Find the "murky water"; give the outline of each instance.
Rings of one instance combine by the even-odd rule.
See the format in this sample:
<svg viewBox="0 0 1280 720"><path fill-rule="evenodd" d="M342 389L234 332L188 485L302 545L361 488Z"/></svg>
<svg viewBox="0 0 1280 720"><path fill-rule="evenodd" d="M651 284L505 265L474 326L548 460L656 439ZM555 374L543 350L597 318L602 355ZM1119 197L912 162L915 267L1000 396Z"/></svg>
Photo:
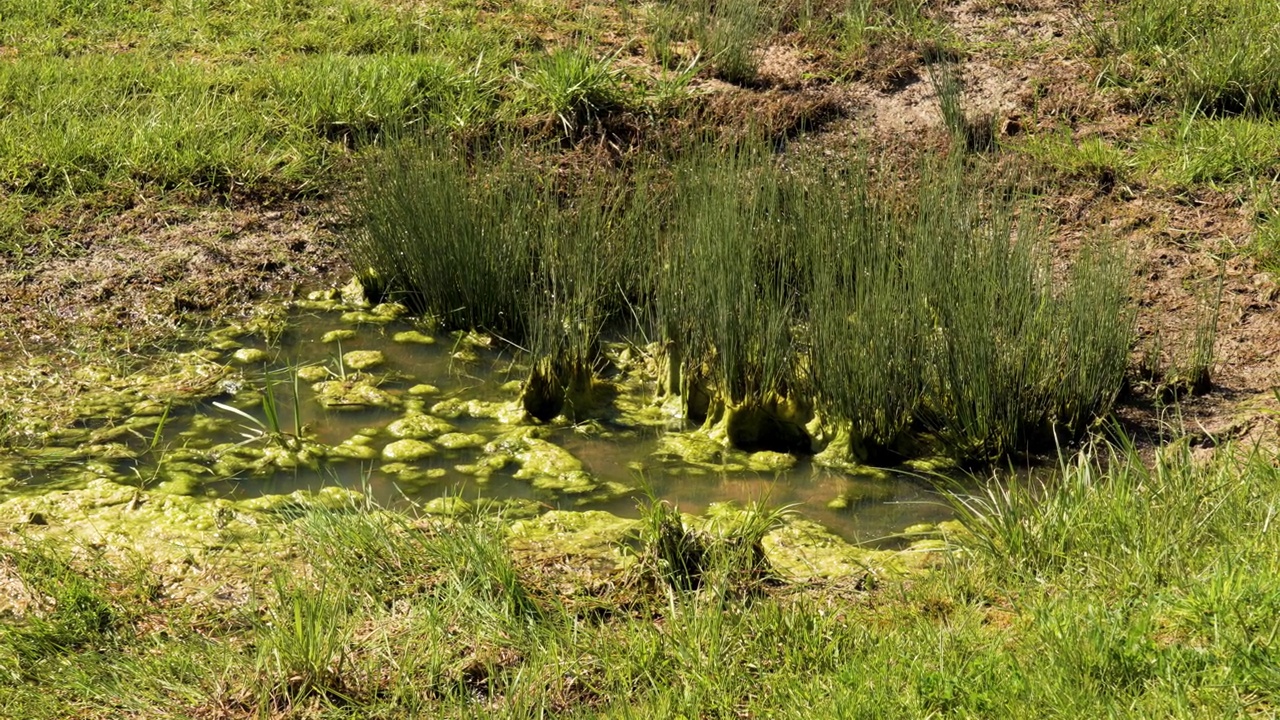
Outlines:
<svg viewBox="0 0 1280 720"><path fill-rule="evenodd" d="M598 509L633 517L648 494L675 503L683 512L702 513L711 503L764 501L772 505L793 505L796 511L852 541L894 545L895 536L910 525L947 520L952 514L928 480L900 472L879 478L846 475L799 458L793 467L781 472L723 471L654 454L664 433L681 431L678 422L668 429L619 417L607 422L551 428L541 437L572 455L603 491L567 493L536 488L529 480L516 478L518 466L508 466L480 478L459 469L481 463L488 454L480 441L409 463L410 472L387 472L389 462L377 456L362 460L322 461L314 467L278 468L268 473L211 471L221 442L262 450L269 442L264 431L270 425L260 397L268 383L276 402L279 428L289 435L301 424L307 437L331 447L356 438L378 452L395 438L387 434L388 425L415 411L444 416L457 432L482 436L488 443L519 427L495 419L441 411L439 403L452 401L512 402L527 371L517 364L517 353L499 340L480 348L460 335L436 334L434 344L394 341L396 334L415 329L407 321L356 324L342 320L338 312L295 312L285 332L270 343L250 336L238 338L241 346L266 351L268 362L251 362L223 382L223 394L166 418L163 446L167 452L183 451L200 479L195 492L229 498L278 494L336 484L361 488L386 505L421 503L443 496L458 496L466 500L522 498L547 508ZM311 385L318 380L341 380L367 376L398 408L360 406L325 409ZM362 350L379 350L385 359L362 376L342 362L344 354ZM322 337L334 330L354 331L354 336L323 343ZM130 462L146 478L149 456ZM652 392L632 385L633 399L648 401L635 393ZM229 360L233 347L222 351Z"/></svg>

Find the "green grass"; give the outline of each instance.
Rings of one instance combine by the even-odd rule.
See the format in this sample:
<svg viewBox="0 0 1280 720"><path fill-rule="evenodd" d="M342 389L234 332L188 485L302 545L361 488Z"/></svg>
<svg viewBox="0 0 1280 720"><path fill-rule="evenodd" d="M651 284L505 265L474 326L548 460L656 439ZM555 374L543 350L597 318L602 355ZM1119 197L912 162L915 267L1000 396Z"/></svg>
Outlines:
<svg viewBox="0 0 1280 720"><path fill-rule="evenodd" d="M704 1L698 3L695 11L698 43L717 77L731 83L746 84L754 80L758 69L758 61L755 54L767 21L766 8L760 0L719 0L714 2Z"/></svg>
<svg viewBox="0 0 1280 720"><path fill-rule="evenodd" d="M366 2L312 2L223 6L206 3L101 3L66 11L59 3L15 3L5 12L7 44L17 50L17 58L0 64L0 183L11 192L51 195L133 187L192 188L220 193L299 192L315 188L348 143L442 113L462 102L466 71L487 49L486 74L497 74L509 54L503 33L465 30L465 12L445 14L429 25L412 13ZM455 57L464 64L455 68L440 56Z"/></svg>
<svg viewBox="0 0 1280 720"><path fill-rule="evenodd" d="M37 602L45 604L45 611L26 624L6 627L0 634L5 649L0 655L0 671L11 679L28 678L61 655L108 643L123 618L119 603L109 596L108 586L96 578L84 576L51 548L38 546L20 554L7 554L2 557L23 577L27 588Z"/></svg>
<svg viewBox="0 0 1280 720"><path fill-rule="evenodd" d="M1274 276L1280 275L1280 212L1274 209L1262 215L1255 226L1254 233L1245 251L1258 263L1264 271L1270 272Z"/></svg>
<svg viewBox="0 0 1280 720"><path fill-rule="evenodd" d="M1032 209L973 191L956 164L926 171L916 197L894 198L867 192L847 199L838 196L810 205L810 256L814 274L810 318L812 384L826 414L853 426L855 443L892 448L912 424L931 428L958 457L994 457L1017 448L1051 442L1055 434L1078 436L1092 419L1106 413L1120 386L1132 341L1132 313L1127 307L1127 265L1114 248L1098 247L1079 255L1071 272L1055 281L1043 237ZM818 174L813 180L817 188L867 184L865 177Z"/></svg>
<svg viewBox="0 0 1280 720"><path fill-rule="evenodd" d="M371 164L359 198L354 204L358 224L349 249L356 264L374 272L381 284L399 291L413 310L438 317L449 328L484 328L522 341L532 308L526 290L533 272L532 254L543 229L549 196L531 174L484 162L485 177L477 181L461 150L450 146L447 140L433 139L420 142L408 141L381 155L376 165Z"/></svg>
<svg viewBox="0 0 1280 720"><path fill-rule="evenodd" d="M707 68L714 77L736 84L749 84L755 79L758 68L757 50L773 26L770 9L758 0L728 0L717 2L706 0L659 0L648 9L647 21L649 54L662 65L670 69L694 63ZM677 48L678 43L691 43L692 47L681 52Z"/></svg>
<svg viewBox="0 0 1280 720"><path fill-rule="evenodd" d="M1205 393L1213 387L1213 375L1224 285L1226 277L1225 264L1220 264L1215 281L1199 290L1189 332L1185 333L1178 344L1170 348L1162 348L1163 339L1157 336L1146 349L1148 355L1142 372L1154 383L1157 394L1166 399Z"/></svg>
<svg viewBox="0 0 1280 720"><path fill-rule="evenodd" d="M1266 0L1196 0L1187 3L1174 0L1126 0L1100 3L1095 22L1088 33L1097 54L1111 59L1109 77L1123 84L1136 84L1144 95L1172 101L1190 111L1211 115L1266 114L1280 111L1280 18L1276 17L1274 5Z"/></svg>
<svg viewBox="0 0 1280 720"><path fill-rule="evenodd" d="M929 429L960 459L990 459L1019 448L1077 436L1108 410L1122 382L1133 331L1125 265L1111 250L1084 252L1072 272L1055 279L1037 222L1027 210L966 188L969 177L957 163L924 174L916 197L874 188L867 172L852 166L828 171L796 161L785 171L762 142L729 147L695 146L664 173L659 159L642 160L634 178L602 172L564 183L573 190L558 192L537 179L541 170L513 157L468 161L441 146L404 146L370 168L352 247L355 259L419 310L441 317L448 327L491 330L529 349L537 365L526 390L526 408L538 419L585 410L599 335L609 329L644 339L656 330L672 366L668 390L682 394L686 416L740 446L810 451L805 429L815 407L828 422L857 428L856 441L891 447L908 427ZM663 201L639 188L656 184Z"/></svg>
<svg viewBox="0 0 1280 720"><path fill-rule="evenodd" d="M495 127L526 124L528 116L554 118L557 125L576 128L622 110L644 106L648 78L622 76L591 37L568 43L581 18L549 6L518 3L494 13L466 3L393 4L363 0L305 0L265 3L165 2L73 4L18 0L3 5L5 57L0 58L0 186L6 195L0 227L17 232L24 250L40 231L34 216L42 207L94 204L99 196L123 198L168 193L236 200L325 195L350 183L351 152L384 137L428 127L466 137L479 137Z"/></svg>
<svg viewBox="0 0 1280 720"><path fill-rule="evenodd" d="M1207 460L1194 458L1187 444L1174 442L1145 463L1131 445L1092 444L1045 487L993 484L985 494L957 497L969 530L934 571L907 581L883 576L873 588L776 585L752 568L749 538L777 516L761 511L719 535L690 535L667 505L652 505L638 541L640 564L603 585L571 580L509 553L500 523L476 517L451 525L412 523L370 508L312 513L298 523L298 560L243 608L187 604L155 594L150 575L68 565L49 549L31 545L8 553L21 579L49 594L49 602L0 632L0 710L12 717L181 717L215 708L231 716L338 717L616 717L689 716L854 717L1240 717L1268 714L1280 690L1275 639L1280 623L1280 544L1272 533L1280 476L1267 451L1225 447ZM692 542L709 557L696 584L673 558L688 558Z"/></svg>
<svg viewBox="0 0 1280 720"><path fill-rule="evenodd" d="M1178 188L1205 186L1224 189L1280 183L1280 120L1248 117L1207 118L1199 117L1185 117L1174 123L1155 127L1147 132L1136 152L1138 164L1159 183Z"/></svg>
<svg viewBox="0 0 1280 720"><path fill-rule="evenodd" d="M570 134L585 124L597 120L607 113L624 105L619 79L620 71L614 68L612 57L595 58L591 48L583 45L575 48L565 48L554 51L534 64L524 80L532 96L532 106L552 116L558 121L566 134Z"/></svg>
<svg viewBox="0 0 1280 720"><path fill-rule="evenodd" d="M1138 162L1129 144L1094 136L1076 141L1068 131L1035 134L1013 144L1017 151L1054 174L1066 180L1092 182L1103 188L1109 188L1132 181L1137 174Z"/></svg>
<svg viewBox="0 0 1280 720"><path fill-rule="evenodd" d="M1272 119L1249 117L1229 117L1213 118L1185 114L1177 118L1155 123L1127 137L1109 138L1094 136L1076 141L1067 132L1041 133L1013 143L1017 150L1063 179L1092 181L1107 191L1119 185L1145 185L1181 193L1206 188L1243 197L1253 196L1280 181L1280 124Z"/></svg>
<svg viewBox="0 0 1280 720"><path fill-rule="evenodd" d="M651 20L670 10L673 20L641 31L596 4L570 11L556 4L518 2L487 10L468 3L389 4L370 0L304 0L264 3L224 3L208 1L70 4L40 0L14 0L4 5L3 55L0 59L0 228L6 231L5 253L57 252L58 230L70 222L59 214L116 208L156 194L237 202L325 196L352 183L351 152L383 138L427 127L471 138L545 119L544 129L576 139L596 135L615 113L662 117L682 111L694 74L709 74L740 83L753 82L761 45L778 30L805 26L824 28L805 42L825 45L844 6L769 8L753 0L659 3L645 11ZM678 73L665 73L615 62L635 41L658 48L689 39L695 48L684 57L658 52ZM906 5L883 10L895 17Z"/></svg>
<svg viewBox="0 0 1280 720"><path fill-rule="evenodd" d="M266 708L274 704L295 705L315 696L339 699L344 688L346 653L352 630L345 597L323 583L317 588L303 586L278 577L275 584L275 598L258 629L257 656L255 660L255 674L259 679L259 703Z"/></svg>
<svg viewBox="0 0 1280 720"><path fill-rule="evenodd" d="M862 68L869 55L880 51L884 56L919 57L928 62L955 57L955 41L945 23L936 18L941 6L932 0L804 0L772 4L751 0L712 2L708 0L660 0L646 7L644 47L649 58L670 70L695 65L711 76L736 84L749 85L759 80L760 51L769 43L794 45L823 60L819 75L850 77Z"/></svg>
<svg viewBox="0 0 1280 720"><path fill-rule="evenodd" d="M1095 180L1106 193L1115 187L1150 187L1182 193L1209 190L1230 193L1249 202L1280 178L1280 135L1280 25L1271 3L1254 0L1198 0L1188 3L1159 0L1119 0L1094 3L1083 26L1083 39L1098 57L1099 85L1140 108L1145 120L1136 129L1111 137L1090 137L1078 141L1064 133L1039 133L1011 144L1065 178Z"/></svg>
<svg viewBox="0 0 1280 720"><path fill-rule="evenodd" d="M940 4L927 0L848 0L824 21L816 24L820 35L826 36L846 62L856 66L874 52L915 51L927 63L957 59L957 43L953 32L946 23L938 19Z"/></svg>

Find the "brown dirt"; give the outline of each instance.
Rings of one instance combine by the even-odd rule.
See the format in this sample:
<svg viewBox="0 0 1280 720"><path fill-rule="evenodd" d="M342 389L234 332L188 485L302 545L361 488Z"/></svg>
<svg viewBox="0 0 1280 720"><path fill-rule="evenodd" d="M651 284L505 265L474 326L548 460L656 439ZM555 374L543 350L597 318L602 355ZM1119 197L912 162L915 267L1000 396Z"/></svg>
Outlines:
<svg viewBox="0 0 1280 720"><path fill-rule="evenodd" d="M37 601L32 595L20 576L12 557L0 555L0 619L6 619L24 616Z"/></svg>
<svg viewBox="0 0 1280 720"><path fill-rule="evenodd" d="M347 271L325 208L315 209L296 203L278 207L249 207L237 208L142 204L80 226L62 245L70 253L31 264L0 256L0 302L13 311L0 316L0 348L33 352L56 348L97 347L108 344L122 350L171 337L183 327L224 321L244 313L265 297L289 297L299 286L328 284Z"/></svg>

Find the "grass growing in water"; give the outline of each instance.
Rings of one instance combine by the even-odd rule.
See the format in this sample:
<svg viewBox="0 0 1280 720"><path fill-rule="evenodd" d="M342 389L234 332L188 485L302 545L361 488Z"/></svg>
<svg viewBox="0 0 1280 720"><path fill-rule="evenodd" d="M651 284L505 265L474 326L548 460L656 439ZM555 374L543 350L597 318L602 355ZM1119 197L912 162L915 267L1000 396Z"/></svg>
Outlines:
<svg viewBox="0 0 1280 720"><path fill-rule="evenodd" d="M542 188L498 164L487 177L476 180L462 151L438 140L402 144L396 151L384 153L375 171L370 173L357 203L358 230L352 239L352 252L359 265L371 269L386 286L404 292L404 300L416 311L438 317L447 328L481 328L518 337L523 335L528 303L525 292L532 267L532 252L546 198Z"/></svg>
<svg viewBox="0 0 1280 720"><path fill-rule="evenodd" d="M675 174L676 200L662 256L658 263L658 315L668 341L678 348L689 416L723 424L723 430L739 444L776 443L779 439L762 436L756 415L768 406L787 401L793 381L796 344L793 337L797 291L784 267L795 259L781 241L785 233L779 172L763 147L747 146L721 152L707 148L690 156Z"/></svg>
<svg viewBox="0 0 1280 720"><path fill-rule="evenodd" d="M895 446L907 431L929 430L961 459L988 459L1025 446L1079 435L1092 419L1106 413L1122 381L1133 331L1124 261L1111 250L1096 248L1080 253L1069 272L1054 269L1033 213L993 194L970 192L962 166L944 163L925 172L915 195L875 188L866 169L854 166L831 170L802 165L784 169L763 143L724 148L698 147L680 158L667 179L649 171L642 182L672 189L664 203L612 176L592 176L558 195L512 164L477 164L478 174L457 153L438 146L406 150L372 172L356 256L423 311L441 315L450 327L482 328L527 339L539 365L526 391L526 408L539 419L586 410L598 337L608 327L646 331L645 319L654 319L670 365L665 390L681 395L686 415L733 445L808 452L818 449L805 426L813 419L815 399L829 423L850 430L851 451Z"/></svg>
<svg viewBox="0 0 1280 720"><path fill-rule="evenodd" d="M902 300L912 297L926 244L908 241L909 218L895 219L894 209L871 195L859 169L849 173L820 172L805 185L813 190L801 194L799 223L808 241L806 249L811 287L808 304L811 380L820 409L834 421L848 423L850 452L865 457L869 445L891 447L906 431L924 396L925 318ZM843 186L851 189L841 197L820 188Z"/></svg>
<svg viewBox="0 0 1280 720"><path fill-rule="evenodd" d="M577 188L559 189L536 168L518 163L500 151L496 159L478 150L471 156L439 139L404 143L385 153L386 164L373 165L360 202L358 228L351 247L358 263L372 270L380 283L400 294L417 311L440 318L446 328L487 330L530 352L536 362L524 396L529 414L544 420L588 411L595 402L593 371L599 360L599 334L622 312L624 294L635 291L634 267L645 259L635 248L638 203L611 178L589 178Z"/></svg>
<svg viewBox="0 0 1280 720"><path fill-rule="evenodd" d="M823 411L851 427L854 452L893 447L911 425L930 428L960 457L994 457L1026 444L1045 443L1055 430L1071 437L1081 433L1090 419L1106 412L1120 386L1131 346L1132 314L1127 308L1127 272L1114 251L1099 249L1081 254L1067 278L1056 280L1033 213L1006 200L974 194L964 187L964 175L953 165L928 171L916 197L886 200L857 191L845 202L805 200L813 282L809 312L813 385ZM814 187L866 187L866 178L817 174Z"/></svg>

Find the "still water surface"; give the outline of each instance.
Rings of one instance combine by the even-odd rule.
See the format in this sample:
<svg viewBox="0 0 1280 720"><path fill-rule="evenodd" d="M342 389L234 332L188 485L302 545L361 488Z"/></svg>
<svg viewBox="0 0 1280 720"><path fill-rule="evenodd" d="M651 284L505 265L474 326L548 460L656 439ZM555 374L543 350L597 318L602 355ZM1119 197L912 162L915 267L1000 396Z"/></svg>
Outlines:
<svg viewBox="0 0 1280 720"><path fill-rule="evenodd" d="M439 468L445 475L428 481L399 482L396 476L380 472L380 461L325 464L321 469L278 472L268 478L234 478L209 485L209 490L231 497L284 493L334 484L366 488L382 504L420 503L442 496L533 499L547 508L604 510L633 517L646 491L675 504L684 512L701 513L712 503L765 501L773 505L794 505L796 511L852 541L893 545L893 536L910 525L943 521L953 516L929 480L903 472L891 472L889 479L873 479L819 467L802 458L790 469L779 473L739 472L725 474L653 457L663 428L605 428L610 439L561 427L547 438L572 454L599 480L646 488L615 498L584 502L581 497L537 490L505 469L483 483L454 469L458 463L473 462L480 449L443 454L417 463L422 468ZM355 326L342 324L330 313L303 313L295 316L288 330L268 349L276 378L286 378L290 368L321 364L337 374L342 354L355 350L379 350L386 360L373 371L385 377L381 387L394 392L425 382L440 389L426 404L449 398L510 400L516 397L511 383L524 377L520 368L511 368L515 352L498 348L474 350L472 361L455 360L455 353L465 348L459 338L437 333L435 345L393 342L393 334L412 328L404 322ZM381 428L400 417L400 411L382 409L328 410L317 403L307 383L299 383L298 407L302 420L322 443L337 444L366 428ZM460 430L492 437L503 429L493 420L462 417L448 420ZM292 384L280 379L274 392L282 400L284 424L292 426ZM328 330L356 328L357 337L326 343L319 340ZM226 413L207 403L196 411L214 415ZM844 496L846 508L830 508L827 503ZM261 412L250 406L247 411L261 416Z"/></svg>

